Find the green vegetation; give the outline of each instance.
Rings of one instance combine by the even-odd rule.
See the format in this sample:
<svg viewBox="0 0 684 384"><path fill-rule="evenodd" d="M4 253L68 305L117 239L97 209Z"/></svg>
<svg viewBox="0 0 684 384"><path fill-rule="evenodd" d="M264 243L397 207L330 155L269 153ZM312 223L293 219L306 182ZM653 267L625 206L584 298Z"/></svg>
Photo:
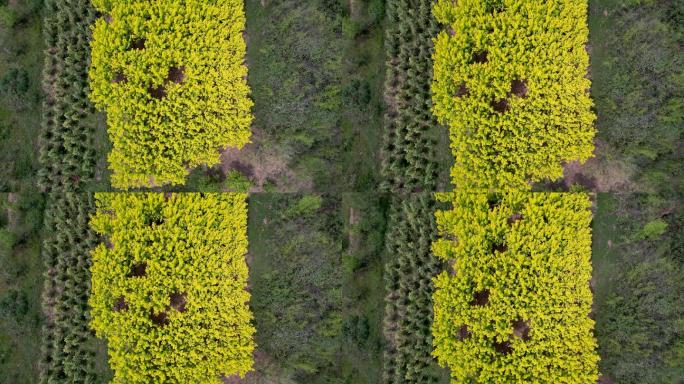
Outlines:
<svg viewBox="0 0 684 384"><path fill-rule="evenodd" d="M246 0L249 80L255 103L254 144L239 153L224 157L227 169L250 167L250 177L257 190L346 192L371 190L378 183L379 153L382 137L382 64L383 60L382 3L377 1L354 0L352 10L337 0L316 0L307 2Z"/></svg>
<svg viewBox="0 0 684 384"><path fill-rule="evenodd" d="M69 193L56 192L48 195L43 230L42 254L45 270L42 303L46 319L43 330L41 371L40 384L72 382L77 383L107 383L111 377L111 373L106 363L106 354L104 344L97 340L89 326L90 316L88 309L88 300L91 285L90 281L91 251L98 242L97 234L90 229L89 222L91 215L95 213L95 204L92 195L77 193Z"/></svg>
<svg viewBox="0 0 684 384"><path fill-rule="evenodd" d="M433 111L440 122L449 126L455 164L451 173L454 185L460 188L505 188L528 189L530 183L545 180L554 181L563 175L563 163L572 160L585 161L592 155L594 134L592 104L589 95L590 82L586 77L589 61L585 46L588 34L586 23L587 0L554 2L533 0L520 1L482 0L439 0L434 9L435 17L446 26L435 40L433 96Z"/></svg>
<svg viewBox="0 0 684 384"><path fill-rule="evenodd" d="M382 253L382 235L384 226L383 203L375 194L350 194L336 197L314 195L256 194L250 196L249 254L252 303L257 330L256 373L248 376L250 383L323 383L374 384L380 381L381 353Z"/></svg>
<svg viewBox="0 0 684 384"><path fill-rule="evenodd" d="M623 194L616 195L600 194L598 200L598 211L595 219L594 244L596 333L601 357L600 372L617 383L636 384L676 383L684 379L684 325L681 321L684 316L684 224L684 211L681 206L661 200L650 194ZM654 231L648 230L661 222L667 223L667 228ZM650 236L643 236L646 230Z"/></svg>
<svg viewBox="0 0 684 384"><path fill-rule="evenodd" d="M35 173L38 167L37 152L40 123L41 92L40 75L43 45L41 37L41 0L26 0L22 1L0 1L0 58L0 192L14 192L31 189L35 182Z"/></svg>
<svg viewBox="0 0 684 384"><path fill-rule="evenodd" d="M684 42L684 3L677 1L662 2L625 0L595 0L591 2L590 29L592 95L596 102L598 138L597 154L598 166L594 176L601 191L621 192L630 191L649 193L673 200L681 198L684 190L684 171L682 154L684 109L684 51L680 48Z"/></svg>
<svg viewBox="0 0 684 384"><path fill-rule="evenodd" d="M617 0L595 0L590 3L590 31L592 94L596 102L598 138L596 163L585 169L586 176L599 190L612 192L599 195L594 228L594 263L596 331L601 359L599 366L602 375L616 383L627 384L679 383L684 379L684 329L682 324L684 299L684 212L681 207L684 196L684 177L681 154L684 110L684 51L680 48L684 41L684 3L680 1L661 2Z"/></svg>
<svg viewBox="0 0 684 384"><path fill-rule="evenodd" d="M134 194L109 193L96 195L98 209L90 224L103 240L92 252L92 294L89 299L93 328L98 336L106 339L115 383L222 383L222 377L242 376L252 369L254 348L252 318L248 305L250 295L246 290L248 271L244 258L247 251L247 214L246 195L238 193L212 194L166 194L156 193Z"/></svg>
<svg viewBox="0 0 684 384"><path fill-rule="evenodd" d="M148 1L127 1L121 2L101 0L93 3L105 15L97 20L93 29L92 62L89 75L92 89L91 98L97 107L107 112L108 131L113 147L109 157L113 186L119 188L150 187L184 183L190 169L202 165L212 166L219 163L219 149L227 146L240 148L249 142L252 104L246 80L247 70L244 60L246 48L242 33L246 22L241 0L208 1L204 0L164 1L150 5Z"/></svg>
<svg viewBox="0 0 684 384"><path fill-rule="evenodd" d="M384 383L406 384L410 383L423 384L448 382L448 373L438 368L431 355L433 350L431 328L433 316L432 303L432 296L434 289L432 278L442 271L444 264L431 253L431 242L436 239L436 227L434 217L435 202L428 193L393 197L388 220L388 228L385 239L387 262L385 266L385 313L383 329L387 344L384 355L383 372Z"/></svg>
<svg viewBox="0 0 684 384"><path fill-rule="evenodd" d="M453 209L436 213L440 239L433 244L434 253L450 265L450 269L439 274L435 279L433 335L435 339L435 357L451 369L452 383L493 382L519 383L542 382L565 383L596 383L598 378L596 342L592 334L594 322L589 316L592 300L589 282L591 275L591 217L589 197L582 193L539 193L511 192L500 194L460 192L438 195L438 199L453 204Z"/></svg>
<svg viewBox="0 0 684 384"><path fill-rule="evenodd" d="M0 194L0 383L37 383L39 376L39 367L36 357L40 352L40 330L44 319L40 307L41 278L42 268L40 257L39 235L41 226L43 201L40 195L23 195L11 194Z"/></svg>
<svg viewBox="0 0 684 384"><path fill-rule="evenodd" d="M385 42L386 58L386 71L384 91L387 110L385 117L385 132L382 165L383 180L382 187L385 191L393 192L423 190L427 191L444 190L448 181L448 165L452 163L444 127L439 126L431 111L430 86L432 79L432 70L433 38L437 35L438 25L432 14L433 1L388 0L387 5L386 38Z"/></svg>

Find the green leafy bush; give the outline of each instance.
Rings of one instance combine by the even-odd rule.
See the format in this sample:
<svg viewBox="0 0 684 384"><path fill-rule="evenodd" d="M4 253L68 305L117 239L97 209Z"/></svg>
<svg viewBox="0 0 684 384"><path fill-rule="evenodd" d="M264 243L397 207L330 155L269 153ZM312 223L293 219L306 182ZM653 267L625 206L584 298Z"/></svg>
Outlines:
<svg viewBox="0 0 684 384"><path fill-rule="evenodd" d="M250 192L249 191L252 186L250 179L241 173L237 170L230 170L226 176L225 185L230 191L244 193Z"/></svg>
<svg viewBox="0 0 684 384"><path fill-rule="evenodd" d="M657 238L664 234L667 231L668 223L661 219L657 219L647 223L643 228L639 236L640 239L647 239L652 240Z"/></svg>

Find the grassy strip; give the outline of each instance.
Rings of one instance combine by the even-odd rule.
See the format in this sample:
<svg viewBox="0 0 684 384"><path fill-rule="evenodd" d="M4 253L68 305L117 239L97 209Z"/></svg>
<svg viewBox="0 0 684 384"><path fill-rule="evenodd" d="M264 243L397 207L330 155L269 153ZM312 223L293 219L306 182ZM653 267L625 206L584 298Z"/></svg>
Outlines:
<svg viewBox="0 0 684 384"><path fill-rule="evenodd" d="M10 194L2 193L0 197L0 383L38 383L40 371L39 359L35 358L40 354L40 331L45 317L41 314L40 302L42 265L40 261L40 233L44 202L40 195Z"/></svg>
<svg viewBox="0 0 684 384"><path fill-rule="evenodd" d="M0 6L0 41L3 47L0 53L0 165L0 192L16 192L33 188L36 181L35 174L39 166L37 158L41 103L40 75L43 45L41 33L41 20L42 0L4 2Z"/></svg>
<svg viewBox="0 0 684 384"><path fill-rule="evenodd" d="M255 194L250 196L250 284L252 288L252 303L257 329L256 373L248 375L247 383L355 383L374 384L380 381L382 293L381 287L382 263L380 257L383 222L382 204L375 196L364 194L346 194L342 196L286 194Z"/></svg>

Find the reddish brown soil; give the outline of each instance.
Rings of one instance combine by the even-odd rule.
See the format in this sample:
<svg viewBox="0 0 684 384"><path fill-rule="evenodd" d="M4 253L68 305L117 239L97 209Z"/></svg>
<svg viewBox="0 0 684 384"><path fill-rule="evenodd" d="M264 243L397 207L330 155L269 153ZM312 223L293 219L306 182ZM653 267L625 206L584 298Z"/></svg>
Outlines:
<svg viewBox="0 0 684 384"><path fill-rule="evenodd" d="M503 242L499 242L501 243L494 243L492 246L492 253L496 252L501 253L503 253L507 251L507 245Z"/></svg>
<svg viewBox="0 0 684 384"><path fill-rule="evenodd" d="M182 83L185 77L185 68L186 67L183 66L179 67L173 67L169 68L168 74L166 79L165 82L173 82L178 84Z"/></svg>
<svg viewBox="0 0 684 384"><path fill-rule="evenodd" d="M497 113L504 113L508 111L509 109L509 105L507 99L503 98L505 99L496 100L492 101L491 106Z"/></svg>
<svg viewBox="0 0 684 384"><path fill-rule="evenodd" d="M169 324L169 320L166 312L164 311L157 314L153 313L150 314L150 318L155 325L160 326L165 326Z"/></svg>
<svg viewBox="0 0 684 384"><path fill-rule="evenodd" d="M478 52L474 53L472 58L473 62L481 64L489 62L488 61L488 50Z"/></svg>
<svg viewBox="0 0 684 384"><path fill-rule="evenodd" d="M131 49L137 50L141 50L145 48L146 40L145 38L140 38L133 40L131 43Z"/></svg>
<svg viewBox="0 0 684 384"><path fill-rule="evenodd" d="M494 342L493 345L494 349L499 353L507 355L513 352L513 349L508 341L504 341L506 342Z"/></svg>
<svg viewBox="0 0 684 384"><path fill-rule="evenodd" d="M463 83L461 84L460 84L459 88L456 94L457 97L461 97L468 96L469 94L469 90L465 84Z"/></svg>
<svg viewBox="0 0 684 384"><path fill-rule="evenodd" d="M116 84L127 81L127 78L123 72L120 71L116 73L112 81L112 82Z"/></svg>
<svg viewBox="0 0 684 384"><path fill-rule="evenodd" d="M148 88L148 92L152 98L153 97L155 99L160 100L164 98L167 94L164 86L160 85L156 87L151 86Z"/></svg>
<svg viewBox="0 0 684 384"><path fill-rule="evenodd" d="M523 219L524 217L522 213L515 213L508 218L507 223L510 225L514 224L515 222Z"/></svg>

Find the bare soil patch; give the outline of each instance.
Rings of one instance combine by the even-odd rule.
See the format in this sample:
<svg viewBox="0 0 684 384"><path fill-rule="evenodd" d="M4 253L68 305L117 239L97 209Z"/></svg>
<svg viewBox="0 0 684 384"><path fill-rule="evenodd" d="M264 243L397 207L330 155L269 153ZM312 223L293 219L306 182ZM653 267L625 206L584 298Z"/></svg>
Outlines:
<svg viewBox="0 0 684 384"><path fill-rule="evenodd" d="M506 355L511 353L513 352L513 348L511 346L509 341L504 341L506 342L494 342L493 345L494 348L498 353Z"/></svg>
<svg viewBox="0 0 684 384"><path fill-rule="evenodd" d="M461 97L468 96L469 94L469 90L464 82L459 85L459 89L457 91L456 95L457 97Z"/></svg>
<svg viewBox="0 0 684 384"><path fill-rule="evenodd" d="M124 296L119 296L116 300L112 309L116 312L128 310L129 307L127 302Z"/></svg>
<svg viewBox="0 0 684 384"><path fill-rule="evenodd" d="M509 225L513 225L516 221L522 220L524 217L525 216L521 213L515 213L512 215L508 217L507 222Z"/></svg>
<svg viewBox="0 0 684 384"><path fill-rule="evenodd" d="M471 334L468 330L468 326L466 325L462 325L459 329L457 335L458 340L460 340L462 341L467 339L470 338Z"/></svg>
<svg viewBox="0 0 684 384"><path fill-rule="evenodd" d="M170 307L175 309L179 312L183 313L187 311L186 307L187 293L185 292L179 293L175 292L177 293L172 293L170 296Z"/></svg>
<svg viewBox="0 0 684 384"><path fill-rule="evenodd" d="M137 263L132 266L131 271L130 271L128 276L131 277L142 277L146 276L146 272L147 264L144 262L140 262L142 263Z"/></svg>
<svg viewBox="0 0 684 384"><path fill-rule="evenodd" d="M117 71L119 72L116 72L112 80L112 83L118 84L119 83L125 82L127 81L127 77L125 75L122 71Z"/></svg>
<svg viewBox="0 0 684 384"><path fill-rule="evenodd" d="M508 101L506 98L498 100L493 100L491 104L491 106L495 112L500 113L504 113L508 111L509 109L509 105Z"/></svg>
<svg viewBox="0 0 684 384"><path fill-rule="evenodd" d="M633 167L619 161L612 159L606 155L611 151L606 144L597 138L595 141L595 157L591 158L581 165L578 161L567 162L564 167L564 176L563 183L568 188L575 183L595 192L641 192L631 180L634 173Z"/></svg>
<svg viewBox="0 0 684 384"><path fill-rule="evenodd" d="M136 50L140 50L145 49L146 41L146 39L144 38L136 38L138 39L134 39L131 43L130 49Z"/></svg>
<svg viewBox="0 0 684 384"><path fill-rule="evenodd" d="M167 95L165 87L162 85L156 86L158 87L151 86L148 88L148 92L152 98L159 100L163 99Z"/></svg>
<svg viewBox="0 0 684 384"><path fill-rule="evenodd" d="M522 98L526 97L528 91L526 81L522 80L513 80L511 83L511 94L515 95Z"/></svg>
<svg viewBox="0 0 684 384"><path fill-rule="evenodd" d="M240 149L229 147L221 152L221 162L220 167L225 174L232 170L237 170L251 179L252 185L250 192L262 192L267 183L274 184L279 192L311 191L314 183L310 180L302 180L297 178L295 173L290 169L289 164L291 160L289 156L280 152L276 146L260 144L269 140L260 130L253 128L252 143L248 143Z"/></svg>
<svg viewBox="0 0 684 384"><path fill-rule="evenodd" d="M476 52L473 55L472 60L474 63L483 64L488 62L488 53L487 49L482 51Z"/></svg>
<svg viewBox="0 0 684 384"><path fill-rule="evenodd" d="M476 291L473 295L473 299L470 303L470 305L477 306L483 306L488 304L489 303L489 299L490 293L488 289L483 289L485 290Z"/></svg>
<svg viewBox="0 0 684 384"><path fill-rule="evenodd" d="M503 253L507 251L507 245L504 243L506 242L497 242L492 245L492 253L497 253L495 252L502 253Z"/></svg>
<svg viewBox="0 0 684 384"><path fill-rule="evenodd" d="M164 311L163 311L159 313L150 312L150 318L155 325L163 327L164 326L168 325L170 321L169 320L166 312Z"/></svg>
<svg viewBox="0 0 684 384"><path fill-rule="evenodd" d="M171 82L179 84L182 83L185 77L185 69L184 65L179 67L173 67L169 68L168 74L166 79L165 81L166 83Z"/></svg>
<svg viewBox="0 0 684 384"><path fill-rule="evenodd" d="M529 337L530 327L529 322L522 319L518 319L512 323L513 328L513 335L518 338L520 338L525 341L529 340L531 338Z"/></svg>

